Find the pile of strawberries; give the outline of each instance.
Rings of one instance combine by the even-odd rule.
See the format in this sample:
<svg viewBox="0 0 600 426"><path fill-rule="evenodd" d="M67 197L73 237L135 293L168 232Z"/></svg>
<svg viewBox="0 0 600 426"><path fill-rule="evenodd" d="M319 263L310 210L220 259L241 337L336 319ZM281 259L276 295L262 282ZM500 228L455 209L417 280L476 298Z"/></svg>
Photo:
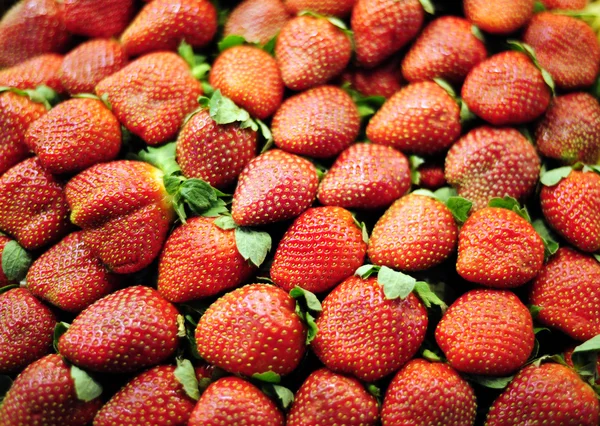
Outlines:
<svg viewBox="0 0 600 426"><path fill-rule="evenodd" d="M412 0L247 0L227 3L207 0L19 0L0 19L0 426L158 425L431 426L600 425L600 273L600 45L596 34L600 5L582 0L466 0L459 2Z"/></svg>

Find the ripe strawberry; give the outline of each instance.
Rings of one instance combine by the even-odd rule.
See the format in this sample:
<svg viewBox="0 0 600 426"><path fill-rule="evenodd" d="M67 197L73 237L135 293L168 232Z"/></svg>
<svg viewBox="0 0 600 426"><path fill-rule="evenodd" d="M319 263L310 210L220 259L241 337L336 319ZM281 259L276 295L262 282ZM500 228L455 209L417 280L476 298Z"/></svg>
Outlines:
<svg viewBox="0 0 600 426"><path fill-rule="evenodd" d="M132 62L121 70L102 80L96 87L96 93L100 96L107 94L115 115L128 130L139 136L149 145L156 145L167 141L175 137L185 118L197 105L197 98L202 92L201 84L192 77L188 64L176 54L171 52L159 52L146 55Z"/></svg>
<svg viewBox="0 0 600 426"><path fill-rule="evenodd" d="M534 9L534 0L497 0L492 2L485 0L464 0L463 3L464 12L467 19L484 31L495 34L508 34L514 32L525 25L533 15Z"/></svg>
<svg viewBox="0 0 600 426"><path fill-rule="evenodd" d="M360 119L357 107L350 96L340 88L333 86L321 86L306 91L286 99L274 115L272 123L272 133L276 146L291 153L319 158L323 158L335 156L348 147L357 138L360 128Z"/></svg>
<svg viewBox="0 0 600 426"><path fill-rule="evenodd" d="M252 226L266 224L293 218L299 215L309 207L315 199L318 186L318 179L316 168L309 161L295 155L276 149L262 154L250 161L241 174L234 194L231 213L234 220L239 226Z"/></svg>
<svg viewBox="0 0 600 426"><path fill-rule="evenodd" d="M592 388L582 380L574 370L566 366L553 363L545 363L540 365L532 364L521 370L515 377L506 389L494 402L487 416L486 426L498 426L524 424L552 424L570 426L596 426L600 420L600 404Z"/></svg>
<svg viewBox="0 0 600 426"><path fill-rule="evenodd" d="M175 51L180 44L184 40L193 47L201 48L210 43L217 31L217 12L214 6L207 0L154 0L144 6L125 30L121 36L121 42L126 53L130 56L137 56L151 52L168 50Z"/></svg>
<svg viewBox="0 0 600 426"><path fill-rule="evenodd" d="M423 359L412 359L394 377L385 395L382 412L382 420L384 425L422 424L433 425L459 426L474 425L476 409L476 400L474 391L468 383L451 367L445 364L437 362L430 362Z"/></svg>
<svg viewBox="0 0 600 426"><path fill-rule="evenodd" d="M472 130L456 142L447 153L445 161L445 178L449 184L456 188L459 196L466 198L473 202L473 211L486 207L492 198L508 196L524 201L533 191L538 181L541 162L532 144L515 129L509 128L498 129L487 126L483 126Z"/></svg>
<svg viewBox="0 0 600 426"><path fill-rule="evenodd" d="M331 372L324 367L309 375L296 394L294 402L287 416L286 426L312 426L342 424L348 426L375 426L379 416L379 409L376 399L366 391L362 384L356 379Z"/></svg>
<svg viewBox="0 0 600 426"><path fill-rule="evenodd" d="M451 366L460 372L482 375L507 375L519 369L528 359L533 349L535 340L531 315L526 307L515 294L509 291L484 289L469 291L457 299L448 309L437 326L435 332L435 339Z"/></svg>
<svg viewBox="0 0 600 426"><path fill-rule="evenodd" d="M0 425L43 425L84 426L90 423L103 403L99 397L86 402L77 398L74 379L72 378L70 368L59 354L50 354L29 365L16 379L6 395L0 409Z"/></svg>
<svg viewBox="0 0 600 426"><path fill-rule="evenodd" d="M297 367L304 355L307 329L295 312L295 301L281 288L266 284L250 284L225 294L212 304L201 318L195 331L195 335L199 353L204 360L231 373L249 376L270 372L280 375L289 374Z"/></svg>
<svg viewBox="0 0 600 426"><path fill-rule="evenodd" d="M0 86L13 87L20 89L34 89L41 85L45 85L59 93L63 93L65 90L59 78L59 72L64 56L52 53L37 56L13 66L0 70Z"/></svg>
<svg viewBox="0 0 600 426"><path fill-rule="evenodd" d="M357 0L352 11L351 20L351 27L354 33L356 58L360 65L369 68L376 66L401 49L417 36L423 24L425 13L419 0Z"/></svg>
<svg viewBox="0 0 600 426"><path fill-rule="evenodd" d="M26 144L36 153L42 166L51 173L58 174L78 172L98 163L112 160L118 155L121 148L121 128L118 120L106 106L99 99L79 98L74 98L61 103L31 124L25 136Z"/></svg>
<svg viewBox="0 0 600 426"><path fill-rule="evenodd" d="M170 357L176 350L178 343L178 310L154 289L138 285L114 292L95 302L78 315L65 333L59 338L58 349L61 355L78 366L91 371L122 373L136 371L146 367L156 365Z"/></svg>
<svg viewBox="0 0 600 426"><path fill-rule="evenodd" d="M435 190L442 187L446 185L447 183L444 173L444 166L434 162L428 163L427 162L417 168L419 179L418 184L420 187L432 190Z"/></svg>
<svg viewBox="0 0 600 426"><path fill-rule="evenodd" d="M247 42L252 43L265 44L275 37L290 17L281 0L244 0L234 7L229 15L225 24L223 33L224 37L231 35L242 35Z"/></svg>
<svg viewBox="0 0 600 426"><path fill-rule="evenodd" d="M444 16L434 20L423 30L402 61L402 75L407 81L412 82L430 80L434 78L441 78L453 83L461 84L471 69L487 57L487 51L484 43L472 33L471 23L462 18L451 16Z"/></svg>
<svg viewBox="0 0 600 426"><path fill-rule="evenodd" d="M70 94L87 93L92 93L96 85L103 79L113 74L123 68L127 63L127 57L122 47L117 41L110 39L95 39L83 43L71 51L65 56L59 71L60 79L62 85Z"/></svg>
<svg viewBox="0 0 600 426"><path fill-rule="evenodd" d="M0 374L15 373L51 351L54 328L56 324L56 318L50 309L38 300L26 288L15 288L0 294L0 347Z"/></svg>
<svg viewBox="0 0 600 426"><path fill-rule="evenodd" d="M280 106L283 98L284 84L276 60L266 52L256 47L240 45L229 48L222 52L214 62L209 75L209 82L216 89L220 89L223 95L229 98L237 105L248 111L252 116L262 120L271 116Z"/></svg>
<svg viewBox="0 0 600 426"><path fill-rule="evenodd" d="M433 154L446 150L461 134L460 109L457 103L444 89L434 82L419 82L407 85L385 102L381 108L370 120L366 129L366 135L374 143L391 146L403 152L408 152L420 154Z"/></svg>
<svg viewBox="0 0 600 426"><path fill-rule="evenodd" d="M116 36L122 32L128 24L134 11L134 0L103 0L101 3L96 0L62 0L64 11L64 19L67 30L71 33L94 38L110 37Z"/></svg>
<svg viewBox="0 0 600 426"><path fill-rule="evenodd" d="M202 395L192 413L188 425L193 426L249 425L264 426L284 426L284 417L275 404L254 385L238 377L224 377L211 384Z"/></svg>
<svg viewBox="0 0 600 426"><path fill-rule="evenodd" d="M592 253L600 250L600 175L596 173L573 170L570 174L555 185L551 186L543 185L540 194L540 201L543 214L548 224L571 244L583 251Z"/></svg>
<svg viewBox="0 0 600 426"><path fill-rule="evenodd" d="M327 19L310 16L298 16L289 20L283 27L278 35L275 47L275 54L285 86L293 90L300 91L326 83L341 73L346 67L352 57L352 44L349 38L342 29L338 28Z"/></svg>
<svg viewBox="0 0 600 426"><path fill-rule="evenodd" d="M585 8L589 0L541 0L541 3L548 9L574 10L580 10Z"/></svg>
<svg viewBox="0 0 600 426"><path fill-rule="evenodd" d="M364 96L382 96L386 99L390 97L400 89L402 80L401 74L398 68L398 61L392 60L384 63L374 68L369 69L355 68L348 76L349 80L354 88Z"/></svg>
<svg viewBox="0 0 600 426"><path fill-rule="evenodd" d="M406 299L386 299L383 288L374 277L363 279L355 276L347 279L333 290L325 299L322 305L322 312L316 322L318 331L311 345L314 352L327 368L335 372L353 375L364 381L375 381L397 370L405 363L414 356L424 339L428 321L426 309L412 292Z"/></svg>
<svg viewBox="0 0 600 426"><path fill-rule="evenodd" d="M289 13L295 15L305 10L328 16L333 16L342 18L350 14L357 0L343 0L339 1L333 0L283 0L285 6Z"/></svg>
<svg viewBox="0 0 600 426"><path fill-rule="evenodd" d="M462 90L462 97L471 111L483 119L497 126L527 123L537 118L544 113L550 103L551 93L542 76L540 71L525 54L514 51L506 51L492 56L475 66L466 77Z"/></svg>
<svg viewBox="0 0 600 426"><path fill-rule="evenodd" d="M523 35L523 41L533 47L540 65L550 73L557 87L568 90L591 86L596 79L600 70L600 44L593 29L585 22L577 18L546 12L542 12L534 16L529 23Z"/></svg>
<svg viewBox="0 0 600 426"><path fill-rule="evenodd" d="M43 168L38 158L34 157L23 161L10 169L0 177L0 230L13 236L23 248L31 250L39 248L57 241L68 232L70 226L68 218L68 207L62 185L47 171Z"/></svg>
<svg viewBox="0 0 600 426"><path fill-rule="evenodd" d="M415 271L427 269L444 261L456 249L458 229L451 211L440 201L426 195L408 194L396 201L377 222L373 229L368 248L368 254L373 263L405 271Z"/></svg>

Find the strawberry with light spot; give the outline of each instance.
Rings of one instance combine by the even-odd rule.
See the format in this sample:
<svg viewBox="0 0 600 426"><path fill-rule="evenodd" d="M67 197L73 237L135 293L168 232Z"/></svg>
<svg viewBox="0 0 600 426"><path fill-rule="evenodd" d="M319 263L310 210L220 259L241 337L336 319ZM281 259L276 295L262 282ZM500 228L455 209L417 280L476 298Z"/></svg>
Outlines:
<svg viewBox="0 0 600 426"><path fill-rule="evenodd" d="M223 37L234 35L241 36L247 41L251 43L266 44L278 34L280 30L290 17L283 3L279 0L243 0L233 8L228 16L223 29Z"/></svg>

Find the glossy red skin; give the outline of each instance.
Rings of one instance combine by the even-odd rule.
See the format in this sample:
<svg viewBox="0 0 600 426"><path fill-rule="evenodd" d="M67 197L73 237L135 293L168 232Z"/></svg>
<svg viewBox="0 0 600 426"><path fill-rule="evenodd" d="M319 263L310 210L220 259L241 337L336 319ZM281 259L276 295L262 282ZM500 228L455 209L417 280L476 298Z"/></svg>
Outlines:
<svg viewBox="0 0 600 426"><path fill-rule="evenodd" d="M421 166L417 170L419 174L419 180L418 184L420 187L432 190L435 190L444 186L448 184L447 183L444 174L444 169L443 165L439 165L435 163L426 163Z"/></svg>
<svg viewBox="0 0 600 426"><path fill-rule="evenodd" d="M51 354L32 363L16 378L6 396L0 410L0 424L7 425L32 425L36 424L49 425L84 426L90 423L103 403L99 397L87 402L82 401L76 398L74 382L70 374L70 367L59 354Z"/></svg>
<svg viewBox="0 0 600 426"><path fill-rule="evenodd" d="M59 73L61 65L63 61L63 56L55 53L49 53L37 56L13 66L0 70L0 86L13 87L21 89L34 89L40 85L45 85L59 93L66 92L60 80Z"/></svg>
<svg viewBox="0 0 600 426"><path fill-rule="evenodd" d="M357 91L366 96L382 96L387 99L397 92L401 87L402 79L401 74L398 68L398 61L394 59L381 64L374 68L368 69L358 68L352 71L349 77L352 85Z"/></svg>
<svg viewBox="0 0 600 426"><path fill-rule="evenodd" d="M58 340L58 350L66 359L84 369L91 371L117 373L132 372L161 363L174 353L178 344L178 312L174 305L167 301L153 288L137 285L114 292L91 305L77 316L67 331Z"/></svg>
<svg viewBox="0 0 600 426"><path fill-rule="evenodd" d="M541 0L541 3L548 9L576 10L580 10L585 8L589 0Z"/></svg>
<svg viewBox="0 0 600 426"><path fill-rule="evenodd" d="M224 37L231 35L241 35L250 43L266 44L270 40L277 35L290 16L286 10L281 0L246 0L239 3L230 13L225 24L223 32Z"/></svg>
<svg viewBox="0 0 600 426"><path fill-rule="evenodd" d="M534 14L534 0L498 0L491 2L484 0L464 0L463 5L465 15L468 20L486 32L505 35L513 32L524 26Z"/></svg>
<svg viewBox="0 0 600 426"><path fill-rule="evenodd" d="M390 300L385 298L382 287L375 278L363 279L352 276L339 285L325 298L322 305L323 309L316 322L318 331L311 345L314 352L327 368L335 372L352 375L366 382L370 382L380 379L397 370L415 355L425 337L428 321L425 307L412 292L405 300L398 299Z"/></svg>
<svg viewBox="0 0 600 426"><path fill-rule="evenodd" d="M309 10L319 14L343 18L350 14L357 0L282 0L290 14L295 15L302 11Z"/></svg>
<svg viewBox="0 0 600 426"><path fill-rule="evenodd" d="M0 294L0 374L16 373L38 359L49 353L52 348L53 332L57 321L53 312L36 298L25 288L15 288Z"/></svg>
<svg viewBox="0 0 600 426"><path fill-rule="evenodd" d="M99 259L94 256L84 242L84 231L79 231L69 235L48 250L35 260L28 271L26 280L28 288L33 295L54 305L65 311L77 313L102 297L116 290L119 283L119 277L109 272Z"/></svg>
<svg viewBox="0 0 600 426"><path fill-rule="evenodd" d="M134 13L134 0L104 0L100 3L96 0L62 0L66 28L71 33L94 38L118 36L125 29Z"/></svg>

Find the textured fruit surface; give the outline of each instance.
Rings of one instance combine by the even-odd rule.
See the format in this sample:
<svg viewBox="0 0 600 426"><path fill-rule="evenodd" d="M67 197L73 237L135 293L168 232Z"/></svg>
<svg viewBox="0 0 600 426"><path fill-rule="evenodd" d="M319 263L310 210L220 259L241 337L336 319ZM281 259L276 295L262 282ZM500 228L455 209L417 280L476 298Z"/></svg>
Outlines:
<svg viewBox="0 0 600 426"><path fill-rule="evenodd" d="M291 14L297 14L300 12L307 10L324 15L340 17L346 17L351 11L357 0L282 0L286 8Z"/></svg>
<svg viewBox="0 0 600 426"><path fill-rule="evenodd" d="M533 15L534 9L534 0L496 0L491 2L486 0L464 0L463 3L464 12L467 19L484 31L495 34L508 34L517 30L526 24Z"/></svg>
<svg viewBox="0 0 600 426"><path fill-rule="evenodd" d="M390 60L370 69L358 68L354 69L349 76L349 80L354 88L362 94L366 96L382 96L386 99L390 97L401 88L402 79L397 60Z"/></svg>
<svg viewBox="0 0 600 426"><path fill-rule="evenodd" d="M279 0L246 0L239 3L231 12L224 26L224 36L235 35L239 35L244 37L247 42L254 43L265 44L277 35L290 16L286 10L284 4Z"/></svg>
<svg viewBox="0 0 600 426"><path fill-rule="evenodd" d="M89 37L110 37L119 35L126 27L133 14L134 8L134 0L103 0L101 3L96 0L62 0L66 28L71 33Z"/></svg>
<svg viewBox="0 0 600 426"><path fill-rule="evenodd" d="M64 88L61 83L59 74L61 65L63 61L63 56L58 54L49 53L37 56L25 61L11 67L0 70L0 86L15 87L21 89L34 89L40 85L45 85L60 93L64 92Z"/></svg>

